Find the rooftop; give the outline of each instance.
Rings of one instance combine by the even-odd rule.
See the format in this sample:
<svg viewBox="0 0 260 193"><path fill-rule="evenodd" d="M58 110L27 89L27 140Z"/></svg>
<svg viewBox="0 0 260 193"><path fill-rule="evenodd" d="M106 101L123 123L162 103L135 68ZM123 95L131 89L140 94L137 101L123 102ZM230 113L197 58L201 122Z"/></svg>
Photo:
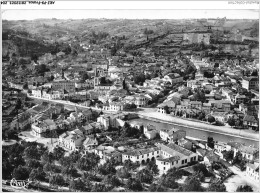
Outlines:
<svg viewBox="0 0 260 193"><path fill-rule="evenodd" d="M176 154L174 153L177 152L184 155L185 156L189 156L193 154L194 153L184 148L173 143L168 144L166 145L159 143L155 145L161 149L161 150L165 151L171 155L172 155Z"/></svg>
<svg viewBox="0 0 260 193"><path fill-rule="evenodd" d="M157 151L160 149L157 147L152 147L154 148L139 149L135 150L131 150L123 153L123 154L133 156L138 156L146 154Z"/></svg>

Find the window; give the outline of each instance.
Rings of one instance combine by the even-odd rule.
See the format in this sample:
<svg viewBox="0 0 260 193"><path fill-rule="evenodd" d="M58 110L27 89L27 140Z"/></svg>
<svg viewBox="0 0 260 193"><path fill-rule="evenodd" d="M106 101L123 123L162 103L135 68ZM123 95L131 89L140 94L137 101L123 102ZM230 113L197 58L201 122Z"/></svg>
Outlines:
<svg viewBox="0 0 260 193"><path fill-rule="evenodd" d="M178 164L178 160L177 159L176 164Z"/></svg>
<svg viewBox="0 0 260 193"><path fill-rule="evenodd" d="M165 166L164 169L165 171Z"/></svg>
<svg viewBox="0 0 260 193"><path fill-rule="evenodd" d="M182 164L184 164L184 160L182 160Z"/></svg>
<svg viewBox="0 0 260 193"><path fill-rule="evenodd" d="M137 156L137 159L139 159L139 156Z"/></svg>
<svg viewBox="0 0 260 193"><path fill-rule="evenodd" d="M165 161L164 164L165 166Z"/></svg>
<svg viewBox="0 0 260 193"><path fill-rule="evenodd" d="M185 163L187 163L187 159L185 159Z"/></svg>
<svg viewBox="0 0 260 193"><path fill-rule="evenodd" d="M194 156L194 161L196 161L196 156Z"/></svg>

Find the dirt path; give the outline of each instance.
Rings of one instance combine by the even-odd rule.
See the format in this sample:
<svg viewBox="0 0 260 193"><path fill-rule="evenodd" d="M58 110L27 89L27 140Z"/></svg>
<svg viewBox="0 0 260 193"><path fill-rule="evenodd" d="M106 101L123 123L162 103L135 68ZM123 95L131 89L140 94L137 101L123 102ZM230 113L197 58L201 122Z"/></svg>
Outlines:
<svg viewBox="0 0 260 193"><path fill-rule="evenodd" d="M235 192L238 186L243 185L249 185L253 188L254 192L258 192L260 191L259 187L259 183L258 183L250 178L246 175L246 172L243 172L235 166L229 166L231 167L227 167L236 175L234 175L227 179L225 183L227 190L227 192Z"/></svg>

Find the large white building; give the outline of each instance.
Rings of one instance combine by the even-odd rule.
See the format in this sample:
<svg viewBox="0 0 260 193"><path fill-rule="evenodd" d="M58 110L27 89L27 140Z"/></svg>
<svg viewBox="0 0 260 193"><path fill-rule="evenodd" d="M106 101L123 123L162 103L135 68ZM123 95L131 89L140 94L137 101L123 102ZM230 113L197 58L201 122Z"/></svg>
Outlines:
<svg viewBox="0 0 260 193"><path fill-rule="evenodd" d="M184 148L173 143L167 144L167 145L159 143L155 145L160 148L160 156L156 158L156 164L158 167L158 169L164 173L165 173L170 169L174 167L177 168L179 167L189 165L187 164L193 161L198 161L198 154Z"/></svg>
<svg viewBox="0 0 260 193"><path fill-rule="evenodd" d="M143 164L150 161L155 161L156 157L160 156L159 155L159 148L157 147L151 147L153 148L140 149L132 150L122 153L122 160L123 164L126 160L131 160L133 162L137 163L141 163Z"/></svg>

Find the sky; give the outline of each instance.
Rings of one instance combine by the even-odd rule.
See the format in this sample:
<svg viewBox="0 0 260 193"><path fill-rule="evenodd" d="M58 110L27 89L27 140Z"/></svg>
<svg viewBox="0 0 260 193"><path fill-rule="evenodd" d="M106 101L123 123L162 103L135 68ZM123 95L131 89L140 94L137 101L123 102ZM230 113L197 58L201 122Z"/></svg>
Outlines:
<svg viewBox="0 0 260 193"><path fill-rule="evenodd" d="M42 18L72 19L102 18L113 19L173 19L206 18L220 18L227 17L227 19L259 19L259 10L213 10L151 10L115 10L117 9L111 10L95 10L90 10L2 10L2 19L11 20L32 20Z"/></svg>

